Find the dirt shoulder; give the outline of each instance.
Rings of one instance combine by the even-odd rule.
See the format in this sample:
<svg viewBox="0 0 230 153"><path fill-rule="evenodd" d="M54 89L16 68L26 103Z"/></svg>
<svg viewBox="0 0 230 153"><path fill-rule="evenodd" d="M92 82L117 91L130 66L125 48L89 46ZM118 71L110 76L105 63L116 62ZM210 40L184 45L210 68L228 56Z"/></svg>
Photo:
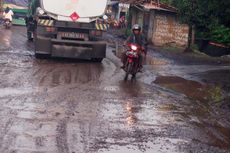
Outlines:
<svg viewBox="0 0 230 153"><path fill-rule="evenodd" d="M192 52L190 53L184 52L182 48L168 47L170 46L164 47L157 47L150 45L149 44L148 50L150 54L152 53L156 53L161 55L162 57L167 58L174 61L176 63L174 64L192 65L229 65L230 67L230 58L229 56L219 57L212 57L201 52L197 51Z"/></svg>

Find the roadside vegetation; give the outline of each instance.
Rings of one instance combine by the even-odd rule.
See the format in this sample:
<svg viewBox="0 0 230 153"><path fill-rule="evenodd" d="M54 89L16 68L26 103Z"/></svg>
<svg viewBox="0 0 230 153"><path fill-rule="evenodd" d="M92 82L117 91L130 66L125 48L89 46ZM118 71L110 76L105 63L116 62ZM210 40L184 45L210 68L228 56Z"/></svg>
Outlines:
<svg viewBox="0 0 230 153"><path fill-rule="evenodd" d="M159 0L163 3L169 4L177 8L178 8L179 13L179 17L182 22L188 24L190 28L189 37L189 44L187 50L190 51L192 50L192 29L195 28L196 34L196 38L199 38L209 40L218 43L220 43L226 46L230 46L230 17L229 19L230 13L230 1L222 0Z"/></svg>

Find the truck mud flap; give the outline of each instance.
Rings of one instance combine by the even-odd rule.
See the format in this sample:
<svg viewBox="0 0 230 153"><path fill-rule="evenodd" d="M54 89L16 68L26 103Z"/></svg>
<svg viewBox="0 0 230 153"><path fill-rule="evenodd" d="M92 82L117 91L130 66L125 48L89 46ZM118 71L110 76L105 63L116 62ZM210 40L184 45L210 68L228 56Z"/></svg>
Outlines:
<svg viewBox="0 0 230 153"><path fill-rule="evenodd" d="M83 59L100 58L104 58L106 55L106 43L102 42L88 42L65 40L60 40L52 39L51 41L52 47L52 51L51 56L53 57L57 57L76 58Z"/></svg>
<svg viewBox="0 0 230 153"><path fill-rule="evenodd" d="M51 39L49 38L44 37L40 36L38 36L36 37L34 43L35 41L35 53L42 54L51 54Z"/></svg>

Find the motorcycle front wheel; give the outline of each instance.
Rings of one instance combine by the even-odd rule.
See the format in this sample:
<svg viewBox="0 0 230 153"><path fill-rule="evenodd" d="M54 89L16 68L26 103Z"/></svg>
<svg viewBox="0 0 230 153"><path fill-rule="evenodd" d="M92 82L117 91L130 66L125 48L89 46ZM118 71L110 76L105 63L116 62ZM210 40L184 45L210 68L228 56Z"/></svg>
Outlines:
<svg viewBox="0 0 230 153"><path fill-rule="evenodd" d="M132 73L132 69L133 63L129 63L129 61L126 66L126 72L125 79L123 80L127 80L130 73L131 74Z"/></svg>

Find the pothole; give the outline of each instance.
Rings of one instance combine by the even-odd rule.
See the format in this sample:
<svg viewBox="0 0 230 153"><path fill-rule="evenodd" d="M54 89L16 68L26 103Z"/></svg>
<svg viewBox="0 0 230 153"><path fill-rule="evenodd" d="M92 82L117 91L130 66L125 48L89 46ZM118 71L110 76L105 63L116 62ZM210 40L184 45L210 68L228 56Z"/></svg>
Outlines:
<svg viewBox="0 0 230 153"><path fill-rule="evenodd" d="M206 84L202 84L198 82L190 80L187 80L183 78L175 76L160 76L156 78L156 80L152 83L154 83L181 93L194 100L197 100L203 102L220 102L222 99L223 101L223 93L221 87L208 85Z"/></svg>

